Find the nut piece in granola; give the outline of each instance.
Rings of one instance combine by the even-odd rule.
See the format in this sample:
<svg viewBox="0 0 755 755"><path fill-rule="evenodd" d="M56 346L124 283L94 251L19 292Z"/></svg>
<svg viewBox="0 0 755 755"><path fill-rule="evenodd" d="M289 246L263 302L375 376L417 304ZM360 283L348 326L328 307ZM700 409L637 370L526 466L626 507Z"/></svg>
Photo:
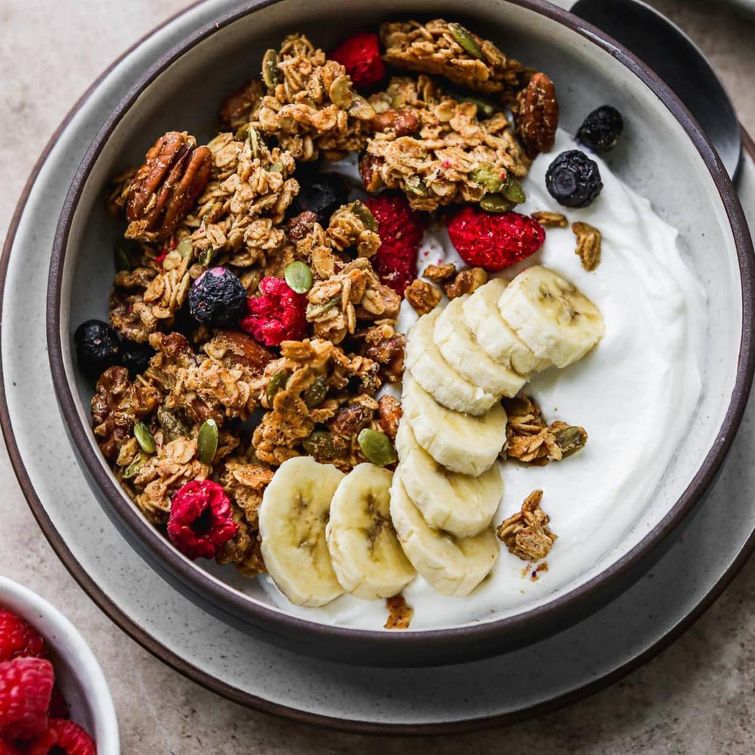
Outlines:
<svg viewBox="0 0 755 755"><path fill-rule="evenodd" d="M540 507L543 494L543 490L534 490L523 502L520 511L503 521L497 529L497 536L506 546L510 553L523 560L530 561L536 561L547 557L557 537L548 527L549 517Z"/></svg>
<svg viewBox="0 0 755 755"><path fill-rule="evenodd" d="M453 280L444 284L444 290L449 300L474 292L488 281L488 274L483 268L479 267L473 268L465 268L458 273Z"/></svg>
<svg viewBox="0 0 755 755"><path fill-rule="evenodd" d="M415 279L405 290L405 297L410 304L420 316L433 310L439 303L442 297L442 293L440 289L433 285L420 279Z"/></svg>
<svg viewBox="0 0 755 755"><path fill-rule="evenodd" d="M123 186L115 201L118 206L125 207L129 225L125 234L126 238L148 241L164 239L170 236L193 207L210 180L212 161L210 150L206 147L197 147L195 138L186 132L168 132L159 138L146 154L145 162Z"/></svg>
<svg viewBox="0 0 755 755"><path fill-rule="evenodd" d="M443 283L456 276L457 270L455 264L451 263L437 265L433 264L429 265L423 270L422 275L425 278L435 283Z"/></svg>
<svg viewBox="0 0 755 755"><path fill-rule="evenodd" d="M587 272L595 270L600 262L601 250L601 234L599 230L590 224L583 222L574 222L571 227L577 239L576 253L580 259L583 267Z"/></svg>
<svg viewBox="0 0 755 755"><path fill-rule="evenodd" d="M389 22L381 26L381 38L386 49L384 58L387 63L401 69L428 74L440 75L458 85L477 92L511 94L522 87L527 77L527 72L519 62L507 56L490 41L484 40L458 23L435 19L424 24L417 21Z"/></svg>
<svg viewBox="0 0 755 755"><path fill-rule="evenodd" d="M568 220L566 216L561 213L548 211L538 211L531 213L531 217L543 226L546 227L555 227L566 228L568 225Z"/></svg>
<svg viewBox="0 0 755 755"><path fill-rule="evenodd" d="M559 421L546 425L539 407L533 399L525 395L521 395L512 399L502 400L508 416L507 432L507 442L505 450L505 456L523 463L542 466L552 461L560 461L574 454L585 446L588 436L584 428Z"/></svg>
<svg viewBox="0 0 755 755"><path fill-rule="evenodd" d="M516 126L518 135L524 146L528 157L533 159L540 153L550 151L553 147L558 126L559 108L554 85L551 79L544 73L534 73L525 88L518 93L516 107Z"/></svg>
<svg viewBox="0 0 755 755"><path fill-rule="evenodd" d="M392 629L403 630L409 628L414 611L414 609L408 605L403 595L399 594L386 599L386 607L388 611L388 617L384 625L384 629Z"/></svg>

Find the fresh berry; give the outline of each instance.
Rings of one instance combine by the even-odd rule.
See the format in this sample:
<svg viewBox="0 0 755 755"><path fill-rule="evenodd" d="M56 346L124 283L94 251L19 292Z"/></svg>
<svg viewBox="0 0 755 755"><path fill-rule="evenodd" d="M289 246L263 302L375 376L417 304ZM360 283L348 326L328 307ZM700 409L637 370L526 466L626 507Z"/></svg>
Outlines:
<svg viewBox="0 0 755 755"><path fill-rule="evenodd" d="M117 334L113 328L105 322L93 319L81 324L74 333L74 339L79 367L88 377L97 378L107 368L121 362L121 347Z"/></svg>
<svg viewBox="0 0 755 755"><path fill-rule="evenodd" d="M12 744L12 742L1 737L0 738L0 755L21 755L19 750Z"/></svg>
<svg viewBox="0 0 755 755"><path fill-rule="evenodd" d="M426 224L425 217L420 213L412 211L406 198L399 194L380 194L382 195L366 198L365 203L377 221L381 244L373 260L373 266L381 281L402 297L406 287L416 278L418 252Z"/></svg>
<svg viewBox="0 0 755 755"><path fill-rule="evenodd" d="M290 207L289 216L296 216L307 210L316 214L317 222L326 228L330 218L334 211L347 201L348 195L343 179L339 175L328 173L315 173L310 170L296 171L300 186L299 194L293 200Z"/></svg>
<svg viewBox="0 0 755 755"><path fill-rule="evenodd" d="M264 277L259 284L261 294L247 299L247 314L241 321L241 327L259 342L267 346L277 346L285 340L300 340L305 336L307 327L306 314L306 296L294 292L283 279L272 277Z"/></svg>
<svg viewBox="0 0 755 755"><path fill-rule="evenodd" d="M226 327L236 324L244 312L246 300L246 292L240 280L233 272L223 267L215 267L207 270L193 283L189 293L189 306L191 315L199 322L215 327Z"/></svg>
<svg viewBox="0 0 755 755"><path fill-rule="evenodd" d="M167 530L169 539L183 554L192 559L202 558L213 559L221 546L236 535L238 527L233 521L231 504L221 485L209 480L194 480L185 484L172 498Z"/></svg>
<svg viewBox="0 0 755 755"><path fill-rule="evenodd" d="M44 640L40 634L25 621L8 610L0 608L0 662L11 660L18 657L44 657L46 653Z"/></svg>
<svg viewBox="0 0 755 755"><path fill-rule="evenodd" d="M62 719L68 719L70 716L70 710L69 705L65 697L59 687L56 684L53 688L51 698L48 714L51 718Z"/></svg>
<svg viewBox="0 0 755 755"><path fill-rule="evenodd" d="M487 213L469 206L464 208L451 219L448 225L448 231L450 239L464 261L469 265L483 268L488 271L497 271L515 264L534 254L542 246L545 239L545 230L538 222L527 216L514 212L507 212L500 214Z"/></svg>
<svg viewBox="0 0 755 755"><path fill-rule="evenodd" d="M95 743L86 731L72 721L52 718L44 732L27 745L26 755L96 755Z"/></svg>
<svg viewBox="0 0 755 755"><path fill-rule="evenodd" d="M591 204L601 192L603 185L597 163L578 150L571 150L559 154L550 165L546 174L546 187L551 196L564 206L571 207L585 207Z"/></svg>
<svg viewBox="0 0 755 755"><path fill-rule="evenodd" d="M600 153L609 151L615 146L623 130L623 118L617 109L609 105L604 105L591 112L585 119L577 132L577 140L590 149Z"/></svg>
<svg viewBox="0 0 755 755"><path fill-rule="evenodd" d="M374 33L361 33L348 38L330 53L329 57L343 65L354 84L359 89L370 89L380 82L386 76L386 70L381 55L378 35Z"/></svg>
<svg viewBox="0 0 755 755"><path fill-rule="evenodd" d="M17 658L0 664L0 736L12 739L27 739L37 736L46 729L48 722L48 711L55 679L53 667L48 660L37 658Z"/></svg>
<svg viewBox="0 0 755 755"><path fill-rule="evenodd" d="M140 343L122 339L121 344L122 353L119 363L127 368L132 378L145 371L149 364L150 359L155 353L154 349L147 343Z"/></svg>

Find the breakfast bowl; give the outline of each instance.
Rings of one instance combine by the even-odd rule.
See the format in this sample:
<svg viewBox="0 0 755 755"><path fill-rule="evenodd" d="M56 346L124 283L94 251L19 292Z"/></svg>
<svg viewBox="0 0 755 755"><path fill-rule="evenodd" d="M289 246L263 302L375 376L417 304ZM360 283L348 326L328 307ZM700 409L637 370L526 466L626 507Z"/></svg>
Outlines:
<svg viewBox="0 0 755 755"><path fill-rule="evenodd" d="M55 683L68 705L68 717L89 733L96 744L98 753L115 755L120 752L118 724L112 698L101 667L83 638L67 618L48 602L25 587L5 577L0 577L0 607L25 621L43 637L47 650L47 655L55 670Z"/></svg>
<svg viewBox="0 0 755 755"><path fill-rule="evenodd" d="M128 96L116 105L80 166L63 208L53 252L48 293L48 346L55 390L75 451L103 507L129 542L158 572L207 611L266 640L317 656L366 665L424 665L456 662L498 654L560 630L599 608L634 581L663 551L708 488L724 460L742 414L752 380L752 246L737 197L710 144L678 100L639 61L595 29L546 3L529 1L466 4L462 19L451 3L435 2L416 8L424 16L457 20L535 69L551 74L559 94L561 132L555 152L538 157L527 180L540 180L555 153L573 146L566 134L574 134L587 113L608 102L623 114L626 128L618 147L600 162L606 186L602 199L623 196L633 209L606 228L603 261L595 273L583 271L573 253L566 267L562 243L535 259L569 276L605 310L606 340L563 380L548 372L537 385L550 400L549 411L562 410L591 417L589 450L599 445L603 455L589 467L588 450L575 458L567 481L546 470L551 479L505 471L506 496L522 497L542 483L545 509L558 488L562 499L551 523L558 537L546 571L504 552L495 579L482 586L473 612L466 597L436 601L407 588L416 613L408 631L386 631L379 620L382 602L338 599L344 609L309 608L289 603L266 577L246 579L229 568L187 558L156 529L123 490L92 435L88 410L94 387L77 365L72 334L82 321L105 318L113 274L110 251L121 231L105 206L113 176L138 163L158 135L173 129L190 132L202 143L217 131L213 118L221 99L260 69L263 54L289 33L302 32L327 51L349 35L394 18L412 16L410 4L350 2L342 20L323 29L328 4L314 1L304 8L285 0L250 4L191 35L142 76ZM612 324L623 322L624 335L636 327L630 316L633 286L639 299L653 295L665 319L660 330L637 315L635 340L611 336ZM625 236L637 254L616 253L635 277L622 279L618 270L605 285L596 282ZM667 441L646 445L635 423L639 415L667 433ZM642 258L647 249L677 244L675 229L679 230L679 250L661 271L657 257ZM526 211L542 210L548 195L525 182L530 201ZM609 509L578 507L590 490L599 491ZM611 296L624 299L624 315L616 315ZM665 334L672 331L674 347L664 359ZM663 281L679 282L686 295L666 287ZM649 200L653 208L633 193L620 194L623 185ZM627 344L634 345L633 360L623 361ZM604 381L589 381L589 372L605 374Z"/></svg>

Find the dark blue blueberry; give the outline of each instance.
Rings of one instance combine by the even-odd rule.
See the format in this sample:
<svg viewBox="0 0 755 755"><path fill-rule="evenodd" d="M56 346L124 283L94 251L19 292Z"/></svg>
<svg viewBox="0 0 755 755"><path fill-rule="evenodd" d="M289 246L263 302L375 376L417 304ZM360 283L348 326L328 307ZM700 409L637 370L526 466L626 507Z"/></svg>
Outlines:
<svg viewBox="0 0 755 755"><path fill-rule="evenodd" d="M245 312L247 296L245 289L237 276L229 270L223 267L215 267L207 270L193 283L189 293L189 307L191 316L197 321L215 327L226 327L235 325Z"/></svg>
<svg viewBox="0 0 755 755"><path fill-rule="evenodd" d="M130 374L132 378L139 374L143 373L147 368L150 360L156 351L147 343L140 343L123 339L121 343L122 355L119 363L128 368Z"/></svg>
<svg viewBox="0 0 755 755"><path fill-rule="evenodd" d="M318 173L312 174L308 171L302 174L296 173L300 184L300 191L291 204L289 214L294 216L306 211L314 212L318 221L322 226L327 227L330 218L334 211L347 202L348 196L344 181L339 175L327 173Z"/></svg>
<svg viewBox="0 0 755 755"><path fill-rule="evenodd" d="M576 137L579 142L595 152L602 153L611 150L616 144L623 129L623 118L617 109L609 105L604 105L591 112L585 119L578 131Z"/></svg>
<svg viewBox="0 0 755 755"><path fill-rule="evenodd" d="M572 150L561 153L553 161L546 172L546 187L551 196L564 206L577 208L589 206L597 197L603 186L597 163L578 150Z"/></svg>
<svg viewBox="0 0 755 755"><path fill-rule="evenodd" d="M108 323L93 318L81 324L74 333L74 340L79 368L89 377L95 379L99 377L102 372L113 365L121 363L122 354L120 342L117 333Z"/></svg>

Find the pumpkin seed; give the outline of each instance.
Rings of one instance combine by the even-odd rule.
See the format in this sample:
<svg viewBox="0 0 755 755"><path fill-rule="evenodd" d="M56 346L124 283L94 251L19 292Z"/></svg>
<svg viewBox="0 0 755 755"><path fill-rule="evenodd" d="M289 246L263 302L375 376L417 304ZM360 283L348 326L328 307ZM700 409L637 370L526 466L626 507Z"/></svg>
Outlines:
<svg viewBox="0 0 755 755"><path fill-rule="evenodd" d="M405 191L421 197L427 197L429 194L429 190L426 184L421 178L411 177L404 182Z"/></svg>
<svg viewBox="0 0 755 755"><path fill-rule="evenodd" d="M268 88L272 88L280 81L280 73L278 67L278 57L277 52L273 49L268 49L265 53L262 60L262 77L265 84Z"/></svg>
<svg viewBox="0 0 755 755"><path fill-rule="evenodd" d="M479 60L483 60L483 54L479 45L470 32L458 23L449 23L448 27L452 37L462 48L466 52Z"/></svg>
<svg viewBox="0 0 755 755"><path fill-rule="evenodd" d="M309 304L306 310L306 319L312 321L322 316L326 312L340 304L341 300L341 295L339 294L320 304L315 305Z"/></svg>
<svg viewBox="0 0 755 755"><path fill-rule="evenodd" d="M141 449L147 454L153 454L156 449L156 444L153 436L147 425L142 422L137 422L134 426L134 435Z"/></svg>
<svg viewBox="0 0 755 755"><path fill-rule="evenodd" d="M266 389L266 395L269 404L272 404L272 400L279 390L285 386L290 375L289 370L280 370L272 375Z"/></svg>
<svg viewBox="0 0 755 755"><path fill-rule="evenodd" d="M328 94L332 102L339 107L344 108L348 108L352 103L354 96L350 79L349 77L344 75L336 77L329 88Z"/></svg>
<svg viewBox="0 0 755 755"><path fill-rule="evenodd" d="M130 464L125 469L121 475L123 479L130 479L137 476L147 457L141 453L138 453L134 458Z"/></svg>
<svg viewBox="0 0 755 755"><path fill-rule="evenodd" d="M282 162L283 161L276 161L270 166L269 171L274 172L282 172L284 166Z"/></svg>
<svg viewBox="0 0 755 755"><path fill-rule="evenodd" d="M500 194L486 194L480 201L480 208L488 212L495 213L502 213L510 211L515 204Z"/></svg>
<svg viewBox="0 0 755 755"><path fill-rule="evenodd" d="M369 461L378 466L384 466L397 461L397 456L394 447L388 436L381 432L368 428L364 428L359 434L357 438L358 443L363 454Z"/></svg>
<svg viewBox="0 0 755 755"><path fill-rule="evenodd" d="M555 437L556 443L562 451L562 458L567 458L575 453L585 446L588 437L584 428L577 426L570 426L560 430L555 433Z"/></svg>
<svg viewBox="0 0 755 755"><path fill-rule="evenodd" d="M364 225L370 231L378 231L378 224L373 214L365 204L359 200L357 200L351 204L351 209L353 213Z"/></svg>
<svg viewBox="0 0 755 755"><path fill-rule="evenodd" d="M309 291L313 284L313 275L309 267L303 261L295 261L286 266L284 273L285 280L289 287L295 292L299 294L303 294Z"/></svg>
<svg viewBox="0 0 755 755"><path fill-rule="evenodd" d="M303 392L303 399L307 406L310 408L317 406L323 401L328 391L328 384L324 377L320 376Z"/></svg>
<svg viewBox="0 0 755 755"><path fill-rule="evenodd" d="M241 127L235 132L234 136L234 140L238 141L242 141L248 138L249 125L246 125Z"/></svg>
<svg viewBox="0 0 755 755"><path fill-rule="evenodd" d="M161 405L157 411L157 418L161 428L169 441L175 440L177 437L188 436L189 432L185 425L171 412Z"/></svg>
<svg viewBox="0 0 755 755"><path fill-rule="evenodd" d="M503 189L503 195L509 200L517 204L524 203L527 199L526 194L518 180L510 174L507 178L506 183Z"/></svg>
<svg viewBox="0 0 755 755"><path fill-rule="evenodd" d="M211 265L216 253L216 249L210 248L200 254L199 261L202 266L207 267Z"/></svg>
<svg viewBox="0 0 755 755"><path fill-rule="evenodd" d="M251 147L252 153L255 158L259 156L259 137L256 131L253 127L249 126L248 133L247 137Z"/></svg>
<svg viewBox="0 0 755 755"><path fill-rule="evenodd" d="M193 254L193 244L189 238L184 238L179 241L177 245L176 250L180 255L182 259L190 259Z"/></svg>
<svg viewBox="0 0 755 755"><path fill-rule="evenodd" d="M114 258L115 268L117 272L127 272L131 270L131 263L128 255L125 249L119 244L114 247Z"/></svg>
<svg viewBox="0 0 755 755"><path fill-rule="evenodd" d="M471 177L474 182L484 188L487 192L495 194L500 192L506 187L506 179L501 176L506 173L501 169L489 163L484 163L471 172Z"/></svg>
<svg viewBox="0 0 755 755"><path fill-rule="evenodd" d="M202 463L207 465L211 464L215 456L218 447L219 433L217 424L214 419L207 419L200 427L198 435L198 446L199 458Z"/></svg>
<svg viewBox="0 0 755 755"><path fill-rule="evenodd" d="M310 455L319 460L336 458L338 452L331 433L324 431L313 431L302 443L304 450Z"/></svg>

